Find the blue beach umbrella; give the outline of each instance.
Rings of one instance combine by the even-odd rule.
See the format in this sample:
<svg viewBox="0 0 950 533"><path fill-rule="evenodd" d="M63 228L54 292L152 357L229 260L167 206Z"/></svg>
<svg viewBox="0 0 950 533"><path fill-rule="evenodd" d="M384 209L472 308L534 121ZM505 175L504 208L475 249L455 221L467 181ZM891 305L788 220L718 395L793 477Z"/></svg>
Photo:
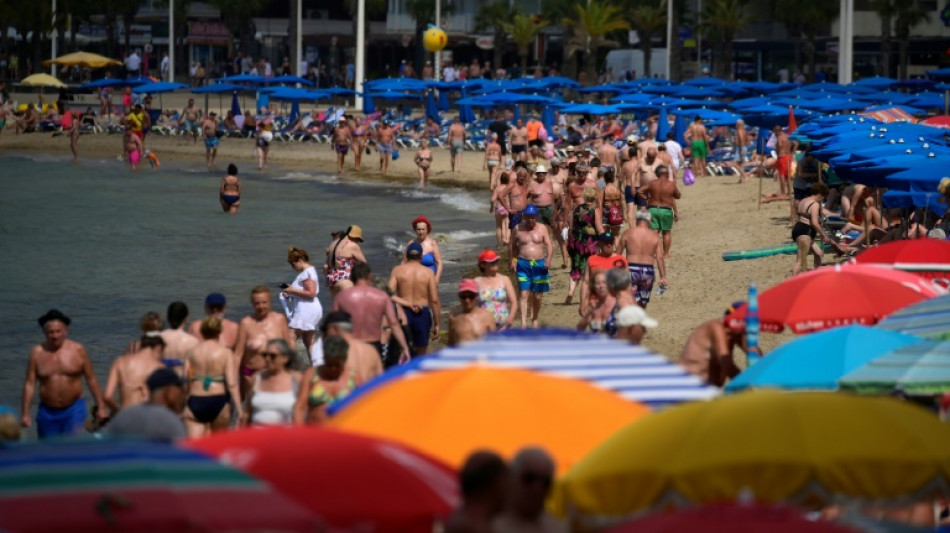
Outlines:
<svg viewBox="0 0 950 533"><path fill-rule="evenodd" d="M721 79L712 77L701 77L685 81L682 85L698 87L712 87L725 85L730 82L726 80Z"/></svg>
<svg viewBox="0 0 950 533"><path fill-rule="evenodd" d="M288 120L290 124L294 123L300 115L299 100L293 100L292 102L290 115Z"/></svg>
<svg viewBox="0 0 950 533"><path fill-rule="evenodd" d="M656 98L656 95L641 93L627 93L615 96L609 101L616 103L646 103Z"/></svg>
<svg viewBox="0 0 950 533"><path fill-rule="evenodd" d="M943 109L945 102L945 95L940 93L932 92L918 93L914 98L906 103L915 107L918 107L926 109Z"/></svg>
<svg viewBox="0 0 950 533"><path fill-rule="evenodd" d="M375 104L371 95L365 95L363 99L363 111L364 115L370 115L376 112Z"/></svg>
<svg viewBox="0 0 950 533"><path fill-rule="evenodd" d="M170 82L155 82L137 86L132 89L132 93L145 94L159 94L187 88L189 87L187 84Z"/></svg>
<svg viewBox="0 0 950 533"><path fill-rule="evenodd" d="M460 100L455 102L457 103L460 121L466 124L471 123L475 121L475 117L474 113L469 105L459 105L459 101L463 100L467 99L467 91L464 86L461 90L461 96Z"/></svg>
<svg viewBox="0 0 950 533"><path fill-rule="evenodd" d="M886 208L921 209L926 209L941 217L945 215L947 211L947 204L940 202L942 195L935 191L931 192L915 192L892 190L888 190L883 196L883 203ZM950 330L950 324L947 329Z"/></svg>
<svg viewBox="0 0 950 533"><path fill-rule="evenodd" d="M579 114L600 115L621 114L622 110L616 106L595 104L574 104L561 109L561 114Z"/></svg>
<svg viewBox="0 0 950 533"><path fill-rule="evenodd" d="M396 91L385 91L366 93L366 96L369 96L375 99L390 100L419 100L423 97L418 94Z"/></svg>
<svg viewBox="0 0 950 533"><path fill-rule="evenodd" d="M871 360L843 377L840 381L841 389L868 394L891 394L899 391L905 394L931 396L950 392L950 341L925 341L897 348L886 354Z"/></svg>
<svg viewBox="0 0 950 533"><path fill-rule="evenodd" d="M247 90L247 87L228 83L221 83L217 84L207 85L192 89L191 92L195 94L221 94Z"/></svg>
<svg viewBox="0 0 950 533"><path fill-rule="evenodd" d="M544 125L545 129L552 134L556 125L555 110L552 105L546 105L542 107L542 113L541 120Z"/></svg>
<svg viewBox="0 0 950 533"><path fill-rule="evenodd" d="M438 99L438 104L437 109L440 111L447 111L451 109L448 95L449 91L444 89L437 91L439 92Z"/></svg>
<svg viewBox="0 0 950 533"><path fill-rule="evenodd" d="M285 75L268 79L266 79L267 83L290 84L299 84L307 86L312 86L315 84L313 82L304 78L296 76L289 75Z"/></svg>
<svg viewBox="0 0 950 533"><path fill-rule="evenodd" d="M426 91L425 108L425 112L426 118L432 118L438 122L440 122L439 114L435 96L434 91L430 89L431 90Z"/></svg>
<svg viewBox="0 0 950 533"><path fill-rule="evenodd" d="M500 367L532 370L544 374L580 379L610 390L627 399L634 400L654 408L659 408L684 402L709 399L718 395L718 391L663 357L640 346L632 346L612 339L574 331L573 330L511 330L489 335L480 340L452 348L445 348L429 356L417 358L407 364L392 369L362 387L352 395L331 408L332 413L342 410L368 392L391 381L409 378L423 373L465 367L478 362Z"/></svg>
<svg viewBox="0 0 950 533"><path fill-rule="evenodd" d="M913 305L904 308L892 314L877 324L876 328L894 332L909 334L933 340L946 340L950 331L950 295L944 295L928 299Z"/></svg>
<svg viewBox="0 0 950 533"><path fill-rule="evenodd" d="M266 82L267 78L259 76L255 76L248 74L239 74L217 79L219 82L230 83L243 83L258 84Z"/></svg>
<svg viewBox="0 0 950 533"><path fill-rule="evenodd" d="M268 92L271 98L276 100L307 101L314 101L327 98L327 95L304 89L289 87L281 87Z"/></svg>
<svg viewBox="0 0 950 533"><path fill-rule="evenodd" d="M80 86L80 89L86 90L87 89L95 89L107 87L115 87L124 85L124 80L119 79L115 78L104 78L99 80L95 80Z"/></svg>
<svg viewBox="0 0 950 533"><path fill-rule="evenodd" d="M234 92L232 96L231 107L232 114L236 117L243 115L239 102L237 92Z"/></svg>
<svg viewBox="0 0 950 533"><path fill-rule="evenodd" d="M669 131L669 124L668 115L666 107L661 107L659 113L658 120L658 124L656 136L657 142L664 142Z"/></svg>
<svg viewBox="0 0 950 533"><path fill-rule="evenodd" d="M926 74L929 78L940 81L950 81L950 67L946 67L940 69L927 71Z"/></svg>
<svg viewBox="0 0 950 533"><path fill-rule="evenodd" d="M889 89L897 80L888 77L874 76L876 77L865 78L855 81L852 85L856 86L867 87L880 90Z"/></svg>
<svg viewBox="0 0 950 533"><path fill-rule="evenodd" d="M724 388L729 394L752 388L776 388L798 390L836 390L840 379L869 361L903 346L910 345L922 341L918 336L862 326L844 326L809 335L797 337L774 350L756 364L742 372Z"/></svg>
<svg viewBox="0 0 950 533"><path fill-rule="evenodd" d="M689 126L689 120L685 114L681 113L677 113L676 116L673 129L674 135L674 140L681 145L685 145L685 134Z"/></svg>

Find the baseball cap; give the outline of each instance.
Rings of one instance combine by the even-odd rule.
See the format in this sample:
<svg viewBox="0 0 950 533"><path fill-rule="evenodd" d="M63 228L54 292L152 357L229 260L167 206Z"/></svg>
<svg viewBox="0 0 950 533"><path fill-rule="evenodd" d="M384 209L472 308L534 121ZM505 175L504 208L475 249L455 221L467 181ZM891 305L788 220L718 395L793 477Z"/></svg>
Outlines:
<svg viewBox="0 0 950 533"><path fill-rule="evenodd" d="M500 256L493 250L489 249L486 249L478 255L478 262L495 262L500 260Z"/></svg>
<svg viewBox="0 0 950 533"><path fill-rule="evenodd" d="M210 306L222 306L226 305L226 299L224 295L220 293L215 292L207 295L205 301L205 305Z"/></svg>
<svg viewBox="0 0 950 533"><path fill-rule="evenodd" d="M548 172L546 167L542 164L538 164L535 169L535 173L546 173Z"/></svg>
<svg viewBox="0 0 950 533"><path fill-rule="evenodd" d="M478 294L479 290L477 282L473 279L462 279L459 284L458 291L459 294L464 293L471 293Z"/></svg>
<svg viewBox="0 0 950 533"><path fill-rule="evenodd" d="M157 369L149 375L146 381L146 385L149 391L152 392L171 385L182 387L185 385L176 372L168 368L160 368Z"/></svg>
<svg viewBox="0 0 950 533"><path fill-rule="evenodd" d="M411 258L415 258L423 256L423 249L420 243L416 242L412 242L407 246L406 251L406 256Z"/></svg>
<svg viewBox="0 0 950 533"><path fill-rule="evenodd" d="M648 316L643 308L638 305L628 305L620 310L616 315L617 325L620 327L624 327L636 325L640 325L646 328L653 328L658 326L658 322L654 319Z"/></svg>
<svg viewBox="0 0 950 533"><path fill-rule="evenodd" d="M601 233L598 237L598 241L601 243L609 243L613 244L614 238L613 234L609 232Z"/></svg>
<svg viewBox="0 0 950 533"><path fill-rule="evenodd" d="M523 211L523 215L526 216L538 216L539 214L538 208L534 205L532 204L528 204Z"/></svg>

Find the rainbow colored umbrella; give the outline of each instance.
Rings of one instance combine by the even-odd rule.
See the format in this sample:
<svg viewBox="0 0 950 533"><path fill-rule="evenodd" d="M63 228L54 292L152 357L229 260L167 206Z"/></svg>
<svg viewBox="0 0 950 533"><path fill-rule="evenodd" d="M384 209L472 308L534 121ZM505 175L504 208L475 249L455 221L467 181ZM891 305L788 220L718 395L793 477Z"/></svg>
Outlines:
<svg viewBox="0 0 950 533"><path fill-rule="evenodd" d="M129 532L207 532L248 531L317 532L319 523L316 518L297 504L277 494L266 484L197 452L176 448L169 444L139 441L72 440L0 447L0 529L22 533L65 531L72 533Z"/></svg>

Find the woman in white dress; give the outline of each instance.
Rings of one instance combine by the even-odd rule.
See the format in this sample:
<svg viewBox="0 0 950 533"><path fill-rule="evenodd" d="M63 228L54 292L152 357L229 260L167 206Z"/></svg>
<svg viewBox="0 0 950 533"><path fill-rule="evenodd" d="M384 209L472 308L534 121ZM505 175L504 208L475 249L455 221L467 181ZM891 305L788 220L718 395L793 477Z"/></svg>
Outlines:
<svg viewBox="0 0 950 533"><path fill-rule="evenodd" d="M317 297L319 287L315 268L309 264L309 257L306 251L302 249L291 247L288 253L288 261L293 269L299 273L290 286L285 284L281 288L281 299L286 302L285 309L288 316L289 326L297 337L302 339L308 354L311 355L311 350L323 312L322 307Z"/></svg>

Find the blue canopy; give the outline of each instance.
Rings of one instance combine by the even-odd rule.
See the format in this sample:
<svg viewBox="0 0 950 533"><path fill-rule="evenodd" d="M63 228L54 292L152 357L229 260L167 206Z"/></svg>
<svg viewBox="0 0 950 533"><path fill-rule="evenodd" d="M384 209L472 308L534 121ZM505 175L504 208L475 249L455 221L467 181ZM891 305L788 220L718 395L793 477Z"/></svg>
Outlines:
<svg viewBox="0 0 950 533"><path fill-rule="evenodd" d="M470 106L466 105L459 105L457 100L456 105L458 106L458 110L460 121L466 124L470 123L475 122L475 116ZM467 90L464 86L461 90L461 97L459 101L467 99Z"/></svg>
<svg viewBox="0 0 950 533"><path fill-rule="evenodd" d="M359 94L358 92L351 89L340 87L331 87L329 88L317 89L313 92L323 93L332 96L351 96Z"/></svg>
<svg viewBox="0 0 950 533"><path fill-rule="evenodd" d="M905 170L892 173L886 176L885 180L886 186L890 189L911 192L933 193L937 188L941 180L946 177L950 177L946 161L950 155L945 155L939 158L928 158L929 160L916 159L914 163Z"/></svg>
<svg viewBox="0 0 950 533"><path fill-rule="evenodd" d="M627 399L637 401L653 408L658 408L687 401L709 399L718 395L718 389L707 385L664 357L641 347L602 337L568 330L510 330L452 348L445 348L430 356L420 357L407 364L392 369L362 387L351 396L333 406L330 412L338 412L367 392L390 381L409 378L420 373L459 368L478 363L482 363L500 367L528 369L545 374L580 379L610 390Z"/></svg>
<svg viewBox="0 0 950 533"><path fill-rule="evenodd" d="M435 96L434 91L430 89L431 90L426 91L425 108L425 112L426 118L432 118L437 122L441 122L439 114Z"/></svg>
<svg viewBox="0 0 950 533"><path fill-rule="evenodd" d="M247 74L240 74L227 77L221 78L217 81L228 83L244 83L259 84L264 83L269 80L264 77L258 76L254 76Z"/></svg>
<svg viewBox="0 0 950 533"><path fill-rule="evenodd" d="M656 136L657 142L664 142L670 129L669 124L669 119L666 107L661 107L659 112Z"/></svg>
<svg viewBox="0 0 950 533"><path fill-rule="evenodd" d="M564 107L559 111L563 114L577 114L602 115L621 114L622 111L619 107L610 105L590 104L575 104Z"/></svg>
<svg viewBox="0 0 950 533"><path fill-rule="evenodd" d="M239 102L237 92L234 92L232 96L231 109L233 115L238 116L243 115Z"/></svg>
<svg viewBox="0 0 950 533"><path fill-rule="evenodd" d="M293 124L299 117L300 115L299 100L295 99L292 102L290 115L288 120L289 124Z"/></svg>
<svg viewBox="0 0 950 533"><path fill-rule="evenodd" d="M685 138L685 134L689 127L689 119L683 114L677 114L673 127L674 139L678 144L685 145L686 143Z"/></svg>
<svg viewBox="0 0 950 533"><path fill-rule="evenodd" d="M315 84L313 82L304 78L290 75L281 76L267 79L265 79L267 83L279 83L299 84L307 86L312 86Z"/></svg>
<svg viewBox="0 0 950 533"><path fill-rule="evenodd" d="M886 208L913 208L928 209L942 218L947 212L947 204L940 202L940 199L944 196L935 190L932 192L911 192L905 191L889 190L883 196L883 203Z"/></svg>
<svg viewBox="0 0 950 533"><path fill-rule="evenodd" d="M155 82L137 86L132 89L132 93L147 94L156 94L170 92L177 90L188 88L189 85L181 83L167 82Z"/></svg>
<svg viewBox="0 0 950 533"><path fill-rule="evenodd" d="M896 108L910 115L921 115L926 114L924 110L904 105L881 104L876 106L869 107L863 110L863 112L868 113L879 111L883 111Z"/></svg>
<svg viewBox="0 0 950 533"><path fill-rule="evenodd" d="M721 86L730 83L726 80L712 77L701 77L699 78L695 78L685 81L682 85L692 86L699 87L710 87Z"/></svg>
<svg viewBox="0 0 950 533"><path fill-rule="evenodd" d="M856 86L867 87L881 90L890 88L897 80L888 77L874 76L876 77L865 78L855 81L852 85Z"/></svg>
<svg viewBox="0 0 950 533"><path fill-rule="evenodd" d="M918 92L932 89L936 82L934 80L917 78L908 79L899 81L894 84L894 88L903 88L911 90L913 92Z"/></svg>
<svg viewBox="0 0 950 533"><path fill-rule="evenodd" d="M243 86L226 83L220 83L218 84L207 85L193 89L191 92L197 94L202 94L206 93L213 94L220 94L246 90L249 88Z"/></svg>
<svg viewBox="0 0 950 533"><path fill-rule="evenodd" d="M943 109L945 102L945 94L934 92L926 92L915 95L914 99L905 103L907 103L913 106L928 109Z"/></svg>
<svg viewBox="0 0 950 533"><path fill-rule="evenodd" d="M604 84L602 85L596 85L588 87L576 89L575 92L582 93L620 93L625 91L625 88L619 85L615 84Z"/></svg>
<svg viewBox="0 0 950 533"><path fill-rule="evenodd" d="M327 99L328 95L313 91L290 87L282 87L269 92L271 98L277 100L302 101L314 101L322 99Z"/></svg>
<svg viewBox="0 0 950 533"><path fill-rule="evenodd" d="M747 108L766 105L769 105L773 98L764 96L760 96L758 97L753 97L735 100L729 103L729 107L742 112Z"/></svg>
<svg viewBox="0 0 950 533"><path fill-rule="evenodd" d="M391 100L401 100L405 99L420 100L422 95L395 91L383 91L381 92L376 92L366 93L366 96L376 99Z"/></svg>
<svg viewBox="0 0 950 533"><path fill-rule="evenodd" d="M929 78L940 81L950 81L950 67L946 67L940 69L927 71L926 74Z"/></svg>
<svg viewBox="0 0 950 533"><path fill-rule="evenodd" d="M426 90L428 86L426 82L412 78L384 78L364 82L364 90L373 92L394 91L422 91Z"/></svg>
<svg viewBox="0 0 950 533"><path fill-rule="evenodd" d="M624 94L621 94L611 98L611 101L617 103L646 103L658 97L652 94L637 93L628 93Z"/></svg>
<svg viewBox="0 0 950 533"><path fill-rule="evenodd" d="M108 87L124 86L125 80L114 78L103 78L103 79L92 81L88 83L81 85L79 89L94 89Z"/></svg>

